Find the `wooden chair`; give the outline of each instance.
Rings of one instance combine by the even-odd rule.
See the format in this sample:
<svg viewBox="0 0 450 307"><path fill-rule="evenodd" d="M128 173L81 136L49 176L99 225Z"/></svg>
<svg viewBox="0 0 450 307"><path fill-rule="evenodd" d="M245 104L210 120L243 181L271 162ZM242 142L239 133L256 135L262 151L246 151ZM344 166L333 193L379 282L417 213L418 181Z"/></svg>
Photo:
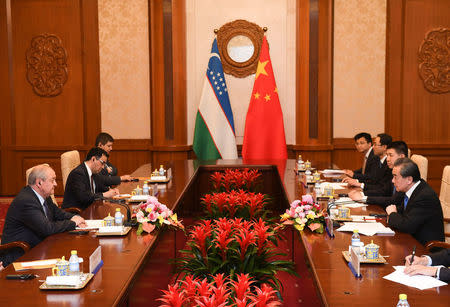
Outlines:
<svg viewBox="0 0 450 307"><path fill-rule="evenodd" d="M28 243L21 241L16 241L1 245L0 246L0 255L5 254L9 253L7 252L11 252L15 249L19 249L18 248L22 249L24 253L30 250L30 246Z"/></svg>
<svg viewBox="0 0 450 307"><path fill-rule="evenodd" d="M78 151L76 150L72 150L74 151L69 151L62 154L61 157L61 168L63 183L63 188L65 191L65 187L68 176L72 170L80 164L80 155Z"/></svg>
<svg viewBox="0 0 450 307"><path fill-rule="evenodd" d="M434 250L441 249L446 249L450 248L450 243L438 241L431 241L427 243L426 246L425 246L428 251L431 252Z"/></svg>
<svg viewBox="0 0 450 307"><path fill-rule="evenodd" d="M420 173L422 179L426 181L427 181L428 163L428 159L425 157L421 155L414 154L411 156L411 160L415 162L418 166Z"/></svg>
<svg viewBox="0 0 450 307"><path fill-rule="evenodd" d="M444 167L441 183L440 196L439 196L442 208L444 220L445 241L450 244L450 164Z"/></svg>

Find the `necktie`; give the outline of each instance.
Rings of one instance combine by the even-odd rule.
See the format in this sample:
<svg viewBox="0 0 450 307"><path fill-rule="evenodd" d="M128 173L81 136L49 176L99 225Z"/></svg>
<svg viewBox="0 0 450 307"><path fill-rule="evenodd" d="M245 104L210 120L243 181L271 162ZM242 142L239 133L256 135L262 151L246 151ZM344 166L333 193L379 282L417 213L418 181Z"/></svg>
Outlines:
<svg viewBox="0 0 450 307"><path fill-rule="evenodd" d="M365 155L362 168L362 174L365 174L366 162L367 162L367 158Z"/></svg>
<svg viewBox="0 0 450 307"><path fill-rule="evenodd" d="M405 211L408 202L408 198L405 194L404 201L404 209Z"/></svg>
<svg viewBox="0 0 450 307"><path fill-rule="evenodd" d="M393 186L393 194L392 194L393 196L396 192L396 188L397 187Z"/></svg>
<svg viewBox="0 0 450 307"><path fill-rule="evenodd" d="M48 218L48 209L47 205L46 200L45 200L42 206L43 206L44 213L47 218Z"/></svg>
<svg viewBox="0 0 450 307"><path fill-rule="evenodd" d="M95 193L93 180L93 177L91 176L90 178L91 190L94 195Z"/></svg>

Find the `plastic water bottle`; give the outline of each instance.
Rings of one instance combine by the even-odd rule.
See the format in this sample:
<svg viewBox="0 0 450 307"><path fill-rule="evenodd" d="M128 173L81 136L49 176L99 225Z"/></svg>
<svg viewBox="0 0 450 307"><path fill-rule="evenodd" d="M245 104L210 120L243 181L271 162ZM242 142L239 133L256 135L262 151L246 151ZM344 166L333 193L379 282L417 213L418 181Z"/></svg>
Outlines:
<svg viewBox="0 0 450 307"><path fill-rule="evenodd" d="M320 183L318 182L316 182L314 186L314 190L316 198L316 200L317 202L317 198L320 197L321 197L321 190Z"/></svg>
<svg viewBox="0 0 450 307"><path fill-rule="evenodd" d="M159 175L162 176L164 176L165 172L163 165L160 165L159 171Z"/></svg>
<svg viewBox="0 0 450 307"><path fill-rule="evenodd" d="M115 225L118 226L122 226L123 222L123 217L121 213L120 208L116 208L115 217Z"/></svg>
<svg viewBox="0 0 450 307"><path fill-rule="evenodd" d="M353 232L353 234L351 238L351 243L352 247L359 247L360 238L358 230L355 229Z"/></svg>
<svg viewBox="0 0 450 307"><path fill-rule="evenodd" d="M408 307L410 306L407 300L407 295L405 294L400 294L399 296L399 300L396 306L399 307Z"/></svg>
<svg viewBox="0 0 450 307"><path fill-rule="evenodd" d="M77 250L72 250L71 252L71 256L69 259L69 267L70 275L79 275L80 273L79 259L77 255Z"/></svg>
<svg viewBox="0 0 450 307"><path fill-rule="evenodd" d="M149 195L149 187L147 181L144 181L143 190L143 195Z"/></svg>

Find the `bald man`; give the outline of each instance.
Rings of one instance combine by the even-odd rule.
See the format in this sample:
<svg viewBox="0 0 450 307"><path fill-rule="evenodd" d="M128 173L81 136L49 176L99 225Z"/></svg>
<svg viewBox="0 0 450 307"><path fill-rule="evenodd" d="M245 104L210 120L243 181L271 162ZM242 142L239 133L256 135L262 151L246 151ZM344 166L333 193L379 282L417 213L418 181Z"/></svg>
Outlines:
<svg viewBox="0 0 450 307"><path fill-rule="evenodd" d="M82 227L86 226L85 220L81 217L61 210L52 200L50 196L54 193L54 189L57 185L55 172L51 167L44 165L40 165L33 168L28 179L28 185L22 189L13 201L10 206L7 213L2 238L2 244L9 243L15 241L23 241L33 247L50 235L67 231L74 230L77 226ZM0 260L5 267L24 253L20 250L4 255L0 255Z"/></svg>

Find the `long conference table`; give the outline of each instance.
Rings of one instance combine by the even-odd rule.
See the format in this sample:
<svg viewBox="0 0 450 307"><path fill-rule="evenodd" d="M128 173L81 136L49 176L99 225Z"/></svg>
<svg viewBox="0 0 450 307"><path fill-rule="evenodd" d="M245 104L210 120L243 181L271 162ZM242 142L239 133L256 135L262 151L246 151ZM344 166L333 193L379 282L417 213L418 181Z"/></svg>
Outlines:
<svg viewBox="0 0 450 307"><path fill-rule="evenodd" d="M64 255L68 257L72 249L78 250L78 254L85 259L84 272L88 271L87 257L100 245L102 249L103 266L83 290L60 290L43 291L38 288L45 276L52 274L50 269L30 270L25 272L40 275L36 279L24 281L10 280L5 279L6 274L17 274L12 265L0 273L0 306L15 305L27 306L32 305L63 306L107 306L126 305L129 294L141 271L157 242L158 233L145 236L136 236L136 229L132 229L126 237L107 238L97 237L92 232L88 235L74 235L67 233L52 235L25 254L18 261L59 258ZM413 246L417 246L417 255L426 253L425 248L409 234L396 232L395 236L386 236L360 237L365 244L373 242L380 246L380 253L388 257L388 264L361 264L362 278L356 278L350 270L342 255L342 251L347 250L351 237L351 233L335 232L335 238L331 238L326 234L313 234L307 230L296 236L298 244L304 245L319 296L323 305L330 306L356 305L363 306L395 306L399 293L406 293L411 306L450 306L450 286L445 286L422 291L383 279L384 276L394 271L392 265L403 265L405 256L411 253ZM177 211L177 206L186 201L186 195L201 188L193 186L192 179L204 165L191 160L170 162L167 166L172 168L173 178L159 193L158 200ZM290 202L301 197L305 190L295 173L295 160L287 160L282 183L281 199L286 198L286 202ZM113 212L117 204L98 201L81 213L85 219L100 219ZM351 209L353 214L383 213L382 208L370 205L361 209ZM223 168L243 165L241 160L221 161L207 164ZM138 168L132 175L138 177L149 177L152 167L148 164ZM136 183L122 183L119 188L121 193L128 193L136 187ZM316 168L324 168L329 166L314 162ZM258 161L258 167L264 165L264 161Z"/></svg>

